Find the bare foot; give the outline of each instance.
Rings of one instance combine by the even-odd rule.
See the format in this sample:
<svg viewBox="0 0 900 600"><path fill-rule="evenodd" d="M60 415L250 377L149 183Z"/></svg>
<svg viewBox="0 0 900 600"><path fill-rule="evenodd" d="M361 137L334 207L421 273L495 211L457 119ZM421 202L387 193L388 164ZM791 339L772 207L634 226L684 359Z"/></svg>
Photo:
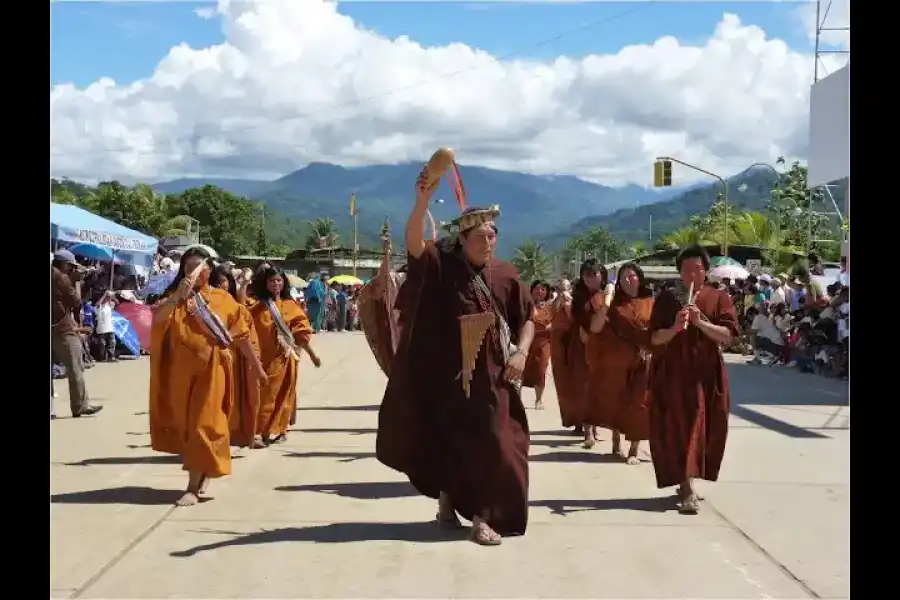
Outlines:
<svg viewBox="0 0 900 600"><path fill-rule="evenodd" d="M596 442L595 438L592 436L590 436L585 438L582 445L584 449L588 449L589 450L593 448Z"/></svg>
<svg viewBox="0 0 900 600"><path fill-rule="evenodd" d="M260 435L255 435L250 447L253 449L263 449L267 447L265 443Z"/></svg>
<svg viewBox="0 0 900 600"><path fill-rule="evenodd" d="M625 461L627 465L636 465L640 464L640 461L638 457L633 455L629 455L626 459Z"/></svg>
<svg viewBox="0 0 900 600"><path fill-rule="evenodd" d="M198 491L199 495L204 495L207 491L209 486L210 478L205 476L201 480Z"/></svg>
<svg viewBox="0 0 900 600"><path fill-rule="evenodd" d="M272 443L277 444L281 444L287 442L288 438L286 433L282 433L273 440Z"/></svg>
<svg viewBox="0 0 900 600"><path fill-rule="evenodd" d="M199 492L189 491L184 492L184 495L175 502L175 506L182 507L192 506L199 503Z"/></svg>
<svg viewBox="0 0 900 600"><path fill-rule="evenodd" d="M543 401L535 401L534 408L534 410L538 411L540 410L544 410L544 406L542 402Z"/></svg>

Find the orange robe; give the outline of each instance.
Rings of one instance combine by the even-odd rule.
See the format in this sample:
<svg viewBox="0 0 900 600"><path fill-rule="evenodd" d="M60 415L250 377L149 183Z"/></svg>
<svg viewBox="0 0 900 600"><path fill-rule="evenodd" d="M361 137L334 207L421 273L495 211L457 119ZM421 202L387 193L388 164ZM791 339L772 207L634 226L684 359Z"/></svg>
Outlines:
<svg viewBox="0 0 900 600"><path fill-rule="evenodd" d="M568 371L567 352L568 333L572 322L566 305L562 304L556 311L551 327L550 336L551 365L561 419L563 427L571 427L577 425L577 418L571 402L571 384Z"/></svg>
<svg viewBox="0 0 900 600"><path fill-rule="evenodd" d="M261 396L256 425L256 433L263 436L276 437L287 432L296 409L297 397L298 367L299 357L290 356L278 341L275 322L265 302L257 302L251 306L250 313L259 341L261 363L268 376L268 382L260 391ZM296 344L301 347L307 345L311 339L312 329L305 311L292 299L285 300L277 299L275 303L282 319L292 333Z"/></svg>
<svg viewBox="0 0 900 600"><path fill-rule="evenodd" d="M247 360L241 353L236 353L235 377L236 395L234 406L229 415L229 423L231 446L246 447L251 445L256 431L256 425L260 401L260 388L258 380L253 373ZM255 354L259 355L259 341L246 303L240 303L241 316L247 323L250 330L251 341Z"/></svg>
<svg viewBox="0 0 900 600"><path fill-rule="evenodd" d="M235 402L235 361L232 349L219 346L198 315L188 313L187 304L183 303L174 309L167 318L154 320L151 331L149 420L150 424L151 447L157 451L181 455L184 470L202 473L209 477L219 477L231 474L231 457L229 427L229 414ZM249 320L242 318L240 307L228 292L215 288L207 288L200 293L209 298L208 307L222 322L235 341L250 336Z"/></svg>
<svg viewBox="0 0 900 600"><path fill-rule="evenodd" d="M649 324L653 303L653 297L623 299L620 292L608 311L606 324L599 333L590 335L586 347L586 359L588 367L588 383L583 416L584 424L604 427L620 432L630 441L648 440L649 419L648 392L648 364L645 353L650 349L650 335Z"/></svg>
<svg viewBox="0 0 900 600"><path fill-rule="evenodd" d="M555 310L551 302L546 302L540 306L535 308L533 319L535 332L526 362L522 378L522 386L527 388L544 387L545 383L546 373L551 357L550 341Z"/></svg>
<svg viewBox="0 0 900 600"><path fill-rule="evenodd" d="M571 310L572 323L565 335L565 341L567 349L566 358L569 393L567 400L569 404L567 409L577 425L583 424L583 416L588 388L588 370L585 353L585 344L583 338L588 335L591 318L594 312L591 302L591 293L584 285L576 284L573 290L573 296Z"/></svg>

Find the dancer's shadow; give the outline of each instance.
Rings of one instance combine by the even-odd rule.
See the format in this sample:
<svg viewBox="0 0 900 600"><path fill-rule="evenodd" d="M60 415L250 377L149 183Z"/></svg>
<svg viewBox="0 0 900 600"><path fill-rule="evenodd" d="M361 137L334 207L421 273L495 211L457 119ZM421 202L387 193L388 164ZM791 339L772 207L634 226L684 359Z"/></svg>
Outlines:
<svg viewBox="0 0 900 600"><path fill-rule="evenodd" d="M160 455L117 457L105 457L86 459L77 462L65 463L53 463L68 466L81 466L124 465L147 464L151 465L162 464L181 464L182 458L176 455L172 455L158 454Z"/></svg>
<svg viewBox="0 0 900 600"><path fill-rule="evenodd" d="M313 434L326 433L330 434L335 433L353 435L363 435L376 434L378 429L372 428L296 428L291 430L292 432Z"/></svg>
<svg viewBox="0 0 900 600"><path fill-rule="evenodd" d="M333 406L299 406L296 410L305 411L357 411L376 412L380 409L380 405L374 405Z"/></svg>
<svg viewBox="0 0 900 600"><path fill-rule="evenodd" d="M315 484L291 486L280 486L273 489L278 491L297 492L316 492L341 496L348 498L371 500L387 498L394 498L415 497L420 495L409 482L354 482L349 483Z"/></svg>
<svg viewBox="0 0 900 600"><path fill-rule="evenodd" d="M201 552L211 551L227 547L292 542L335 543L348 543L366 541L396 541L416 543L433 543L447 540L448 536L442 533L433 521L421 523L336 523L306 527L293 527L259 531L247 534L239 532L229 531L203 530L204 533L236 536L229 539L193 547L186 550L171 552L172 557L190 557Z"/></svg>
<svg viewBox="0 0 900 600"><path fill-rule="evenodd" d="M359 460L371 459L376 457L375 452L344 452L324 451L292 452L285 452L284 456L292 458L329 458L338 460L341 462L351 462Z"/></svg>
<svg viewBox="0 0 900 600"><path fill-rule="evenodd" d="M60 504L81 504L92 505L123 504L143 506L172 505L185 492L176 490L164 490L146 487L126 486L115 488L91 490L80 492L63 493L51 495L51 503Z"/></svg>
<svg viewBox="0 0 900 600"><path fill-rule="evenodd" d="M542 454L536 454L529 457L530 462L547 462L570 463L615 463L624 464L624 460L618 455L595 452L583 450L584 451L562 452L550 452Z"/></svg>
<svg viewBox="0 0 900 600"><path fill-rule="evenodd" d="M676 499L672 497L644 497L642 498L613 498L590 500L542 500L529 502L529 506L549 509L555 515L565 516L571 513L589 511L627 510L633 511L663 513L676 508Z"/></svg>

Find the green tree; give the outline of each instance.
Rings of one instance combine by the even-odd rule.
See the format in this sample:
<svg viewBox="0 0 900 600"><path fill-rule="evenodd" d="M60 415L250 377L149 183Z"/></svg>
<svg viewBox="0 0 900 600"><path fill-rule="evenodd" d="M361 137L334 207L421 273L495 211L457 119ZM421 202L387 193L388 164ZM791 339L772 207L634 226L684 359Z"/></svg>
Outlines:
<svg viewBox="0 0 900 600"><path fill-rule="evenodd" d="M785 173L772 191L767 209L773 216L783 233L785 244L827 256L839 252L840 222L826 214L816 214L831 202L821 189L808 190L807 167L795 161ZM784 157L779 157L777 164L783 167L786 163Z"/></svg>
<svg viewBox="0 0 900 600"><path fill-rule="evenodd" d="M544 280L550 276L552 269L552 259L550 255L545 253L541 244L536 243L532 240L528 240L516 249L515 254L511 262L518 269L521 280L525 282L532 282L538 280Z"/></svg>
<svg viewBox="0 0 900 600"><path fill-rule="evenodd" d="M338 244L340 237L336 223L333 219L325 217L319 217L314 220L308 222L311 229L306 241L306 247L308 250L318 248L334 247Z"/></svg>
<svg viewBox="0 0 900 600"><path fill-rule="evenodd" d="M626 250L614 236L607 230L601 227L593 227L583 233L568 240L561 254L568 263L582 261L588 258L593 258L605 263L620 260L625 256Z"/></svg>
<svg viewBox="0 0 900 600"><path fill-rule="evenodd" d="M178 207L187 215L198 221L200 226L200 242L211 246L224 256L234 256L252 254L257 251L258 233L261 226L260 216L252 202L208 184L202 188L192 188L181 194L182 205Z"/></svg>

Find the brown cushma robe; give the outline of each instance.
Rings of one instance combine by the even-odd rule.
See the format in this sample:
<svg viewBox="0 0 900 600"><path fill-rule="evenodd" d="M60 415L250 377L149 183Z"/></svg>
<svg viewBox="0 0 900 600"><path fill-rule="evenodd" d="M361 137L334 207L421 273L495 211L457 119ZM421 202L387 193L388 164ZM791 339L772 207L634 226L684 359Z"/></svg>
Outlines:
<svg viewBox="0 0 900 600"><path fill-rule="evenodd" d="M400 341L380 411L376 453L381 463L406 474L421 494L437 499L441 491L448 493L456 510L466 519L481 515L501 535L523 535L527 525L529 432L525 410L518 392L505 381L505 367L498 336L488 332L478 356L469 398L465 397L458 377L462 366L459 315L482 312L473 289L474 272L459 252L443 249L427 241L425 253L417 260L409 256L409 273L401 291L403 323ZM534 306L528 289L523 286L513 265L494 259L482 272L500 311L505 314L515 344L519 330L532 316Z"/></svg>
<svg viewBox="0 0 900 600"><path fill-rule="evenodd" d="M723 357L718 345L695 327L690 325L685 331L678 333L667 345L654 347L650 371L650 388L651 398L649 439L658 488L678 485L690 477L715 481L718 476L726 445L730 401L727 375ZM713 324L727 327L733 336L738 335L737 318L732 301L726 292L705 284L697 293L695 304ZM682 305L668 289L660 294L652 308L650 332L670 327Z"/></svg>
<svg viewBox="0 0 900 600"><path fill-rule="evenodd" d="M573 290L573 296L571 310L572 323L565 337L565 341L567 349L566 360L567 365L569 394L567 412L573 416L576 424L582 424L586 395L588 391L588 369L585 354L585 346L581 339L580 328L589 333L590 327L590 321L594 311L590 303L592 294L584 285L576 284Z"/></svg>
<svg viewBox="0 0 900 600"><path fill-rule="evenodd" d="M547 369L551 358L550 340L552 331L552 324L555 312L552 303L548 301L535 309L534 322L535 334L527 359L522 378L522 386L527 388L544 387Z"/></svg>
<svg viewBox="0 0 900 600"><path fill-rule="evenodd" d="M567 353L568 332L572 322L565 305L561 305L555 313L551 328L550 337L551 365L561 419L563 427L571 427L577 424L576 415L572 409L571 396L571 384L568 370Z"/></svg>
<svg viewBox="0 0 900 600"><path fill-rule="evenodd" d="M607 313L607 323L599 333L591 335L586 346L586 359L589 371L589 382L583 419L585 424L606 427L622 433L628 440L637 441L647 439L649 426L648 403L648 364L640 350L650 349L650 335L649 324L653 303L653 297L631 298L619 291Z"/></svg>

